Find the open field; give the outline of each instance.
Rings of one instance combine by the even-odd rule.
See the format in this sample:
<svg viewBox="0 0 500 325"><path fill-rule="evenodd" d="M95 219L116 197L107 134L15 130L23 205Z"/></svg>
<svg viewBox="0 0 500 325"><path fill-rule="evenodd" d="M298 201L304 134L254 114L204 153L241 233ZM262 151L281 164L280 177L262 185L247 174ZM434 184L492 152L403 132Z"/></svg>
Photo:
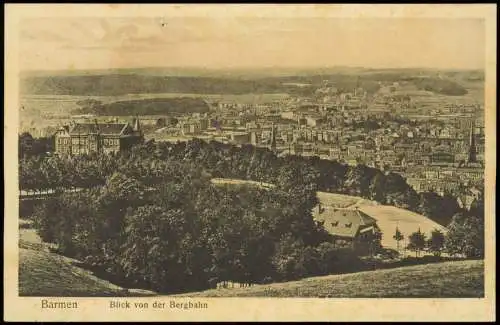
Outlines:
<svg viewBox="0 0 500 325"><path fill-rule="evenodd" d="M484 261L459 261L413 266L382 270L370 271L349 274L333 275L308 278L297 281L264 285L255 285L249 288L214 289L201 292L176 295L182 297L312 297L335 298L366 298L427 297L439 298L450 297L484 297Z"/></svg>
<svg viewBox="0 0 500 325"><path fill-rule="evenodd" d="M383 234L382 237L382 245L387 248L397 249L397 242L392 238L395 232L397 226L401 232L405 236L405 240L399 244L406 246L408 236L419 229L429 237L434 229L438 229L444 233L448 232L446 228L426 217L417 213L392 206L382 205L370 205L360 204L359 209L376 219L377 223Z"/></svg>
<svg viewBox="0 0 500 325"><path fill-rule="evenodd" d="M63 102L75 102L87 99L94 99L105 103L109 103L119 101L144 99L165 98L200 98L208 100L239 103L246 104L259 104L271 102L291 97L286 93L259 93L237 94L207 94L185 93L139 93L137 94L131 94L116 96L87 96L65 95L23 95L21 100L30 101Z"/></svg>
<svg viewBox="0 0 500 325"><path fill-rule="evenodd" d="M360 197L352 196L348 195L331 193L325 192L317 192L318 199L323 207L347 208L352 207L358 206L362 204L365 205L377 205L378 203L364 199Z"/></svg>
<svg viewBox="0 0 500 325"><path fill-rule="evenodd" d="M148 99L171 98L201 98L205 100L229 103L252 104L259 104L271 102L290 97L285 93L269 94L263 93L234 95L204 94L174 93L159 93L155 94L131 94L119 96L84 96L62 95L23 95L20 100L20 109L19 122L22 131L29 131L31 128L42 129L46 127L56 127L70 121L72 115L76 114L79 107L76 103L81 100L92 99L97 100L105 104L121 101Z"/></svg>
<svg viewBox="0 0 500 325"><path fill-rule="evenodd" d="M232 179L224 178L214 178L210 181L214 184L221 184L240 185L244 185L242 184L249 185L258 186L266 188L275 186L273 184L255 181L249 180Z"/></svg>
<svg viewBox="0 0 500 325"><path fill-rule="evenodd" d="M409 95L412 102L421 108L430 107L438 107L438 105L447 104L467 105L484 104L484 83L481 81L477 81L473 82L460 82L467 90L467 94L457 96L453 96L435 93L430 91L419 89L413 84L408 82L401 82L394 92L389 91L389 87L384 87L379 90L379 95L390 95L388 94L399 96Z"/></svg>

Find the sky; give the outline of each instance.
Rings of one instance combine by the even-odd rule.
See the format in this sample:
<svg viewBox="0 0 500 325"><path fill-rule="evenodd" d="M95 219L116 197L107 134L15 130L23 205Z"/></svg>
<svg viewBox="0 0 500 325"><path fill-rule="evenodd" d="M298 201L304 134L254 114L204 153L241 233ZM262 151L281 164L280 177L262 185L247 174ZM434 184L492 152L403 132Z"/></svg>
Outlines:
<svg viewBox="0 0 500 325"><path fill-rule="evenodd" d="M466 18L296 18L225 18L175 17L167 20L160 18L72 18L24 18L20 31L20 62L22 70L49 70L166 67L202 67L211 69L285 67L309 68L344 66L351 66L371 68L397 68L414 67L448 69L483 69L485 64L485 25L483 20Z"/></svg>

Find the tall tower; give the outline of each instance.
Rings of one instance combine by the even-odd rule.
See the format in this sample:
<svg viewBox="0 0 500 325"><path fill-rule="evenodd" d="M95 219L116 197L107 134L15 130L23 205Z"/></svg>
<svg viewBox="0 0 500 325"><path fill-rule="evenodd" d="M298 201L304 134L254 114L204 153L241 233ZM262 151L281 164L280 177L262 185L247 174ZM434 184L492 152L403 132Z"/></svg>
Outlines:
<svg viewBox="0 0 500 325"><path fill-rule="evenodd" d="M88 150L90 151L99 152L101 151L101 142L100 129L99 124L97 119L95 119L92 133L88 136L90 137Z"/></svg>
<svg viewBox="0 0 500 325"><path fill-rule="evenodd" d="M468 163L475 163L476 161L476 147L474 131L475 131L475 122L474 118L471 122L470 132L469 137L469 148Z"/></svg>
<svg viewBox="0 0 500 325"><path fill-rule="evenodd" d="M93 132L93 133L98 134L100 131L99 124L97 119L94 119Z"/></svg>
<svg viewBox="0 0 500 325"><path fill-rule="evenodd" d="M271 136L271 151L275 152L276 150L276 129L274 123L272 123Z"/></svg>

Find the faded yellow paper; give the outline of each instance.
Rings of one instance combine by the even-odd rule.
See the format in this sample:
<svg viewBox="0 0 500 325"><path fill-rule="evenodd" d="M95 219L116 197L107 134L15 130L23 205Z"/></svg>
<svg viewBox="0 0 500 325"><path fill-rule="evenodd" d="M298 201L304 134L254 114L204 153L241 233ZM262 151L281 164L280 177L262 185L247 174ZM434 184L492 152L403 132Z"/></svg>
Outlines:
<svg viewBox="0 0 500 325"><path fill-rule="evenodd" d="M207 5L98 5L40 4L18 5L8 4L5 13L4 175L5 179L4 242L4 300L5 320L14 321L222 321L390 321L435 321L485 321L495 319L495 233L496 101L496 5ZM18 297L18 179L17 142L20 123L19 74L22 69L95 69L155 66L168 62L167 66L184 66L237 67L254 68L270 68L278 66L306 67L328 65L331 47L337 48L336 60L343 65L355 65L387 67L402 67L411 59L417 67L432 65L457 68L476 68L478 64L485 67L485 116L486 148L485 152L486 226L485 299L341 299L201 298L195 300L167 297L117 298L59 298L52 301L76 301L79 308L57 309L42 309L42 298ZM116 36L115 40L98 44L87 42L87 37L93 30L65 29L61 35L46 34L42 40L24 43L20 40L29 38L39 26L67 26L64 21L80 21L90 18L108 18L156 21L148 28L168 28L169 21L200 21L198 28L186 32L190 38L185 48L176 48L175 43L183 41L175 35L163 36L170 46L161 47L154 38L138 43ZM146 309L110 308L110 301L165 303L194 301L207 303L209 308L196 310L150 308ZM468 24L472 20L482 20L484 28L483 38L477 37L466 26L461 31L461 36L470 40L470 47L457 48L452 46L447 32ZM350 29L350 36L322 34L334 18L341 21L339 28ZM394 25L389 34L381 35L377 27L381 24ZM438 53L428 48L439 43L443 50ZM204 24L207 17L223 26ZM289 49L286 53L273 50L277 45ZM418 24L417 19L428 19L428 25ZM306 45L300 48L293 42L299 39ZM404 32L406 39L414 42L397 41ZM250 24L240 24L239 20L249 20ZM298 30L290 33L290 25Z"/></svg>

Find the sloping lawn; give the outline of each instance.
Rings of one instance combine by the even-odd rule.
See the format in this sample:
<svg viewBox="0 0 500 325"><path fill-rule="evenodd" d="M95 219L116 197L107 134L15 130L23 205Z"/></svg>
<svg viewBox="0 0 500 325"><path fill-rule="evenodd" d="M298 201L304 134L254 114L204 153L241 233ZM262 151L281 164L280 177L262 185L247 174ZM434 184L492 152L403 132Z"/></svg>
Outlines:
<svg viewBox="0 0 500 325"><path fill-rule="evenodd" d="M348 274L317 277L310 278L297 281L264 285L256 285L249 288L219 289L209 290L202 292L178 295L186 297L321 297L344 298L368 298L383 297L388 298L405 297L412 298L479 297L484 297L484 261L454 261L440 263L405 267Z"/></svg>

